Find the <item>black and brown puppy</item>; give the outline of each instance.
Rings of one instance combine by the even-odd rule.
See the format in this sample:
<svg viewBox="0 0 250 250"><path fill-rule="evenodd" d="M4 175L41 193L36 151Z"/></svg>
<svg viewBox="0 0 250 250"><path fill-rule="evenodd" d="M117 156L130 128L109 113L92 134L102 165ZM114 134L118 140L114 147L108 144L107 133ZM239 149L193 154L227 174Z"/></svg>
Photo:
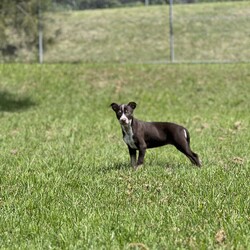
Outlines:
<svg viewBox="0 0 250 250"><path fill-rule="evenodd" d="M123 138L128 147L132 166L135 168L143 164L145 153L147 148L151 148L158 147L169 144L174 145L177 149L188 157L192 163L198 166L201 166L201 163L199 159L197 154L193 152L190 148L190 138L189 133L187 129L179 125L173 123L165 122L146 122L138 120L133 117L133 112L136 107L136 102L130 102L127 104L121 104L121 105L114 103L111 104L112 109L114 110L122 128ZM136 159L136 153L137 149L139 152L139 156L137 161Z"/></svg>

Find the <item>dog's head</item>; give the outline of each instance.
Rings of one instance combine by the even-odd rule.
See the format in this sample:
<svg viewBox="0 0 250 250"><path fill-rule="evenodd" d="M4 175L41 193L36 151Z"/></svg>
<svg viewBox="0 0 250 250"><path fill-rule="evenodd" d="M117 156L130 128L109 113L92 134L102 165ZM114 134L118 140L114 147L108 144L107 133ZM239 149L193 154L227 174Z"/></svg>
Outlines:
<svg viewBox="0 0 250 250"><path fill-rule="evenodd" d="M136 107L136 103L134 102L130 102L127 104L120 104L113 103L110 105L115 112L118 119L121 125L126 125L131 124L131 123L133 116L133 112Z"/></svg>

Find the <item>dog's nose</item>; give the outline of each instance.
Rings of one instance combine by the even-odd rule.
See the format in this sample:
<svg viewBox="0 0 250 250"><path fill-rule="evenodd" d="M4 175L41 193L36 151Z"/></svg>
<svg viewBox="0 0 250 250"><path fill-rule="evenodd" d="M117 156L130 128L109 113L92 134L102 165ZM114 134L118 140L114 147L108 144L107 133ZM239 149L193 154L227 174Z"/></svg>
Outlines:
<svg viewBox="0 0 250 250"><path fill-rule="evenodd" d="M119 120L123 123L126 123L126 118L122 118Z"/></svg>

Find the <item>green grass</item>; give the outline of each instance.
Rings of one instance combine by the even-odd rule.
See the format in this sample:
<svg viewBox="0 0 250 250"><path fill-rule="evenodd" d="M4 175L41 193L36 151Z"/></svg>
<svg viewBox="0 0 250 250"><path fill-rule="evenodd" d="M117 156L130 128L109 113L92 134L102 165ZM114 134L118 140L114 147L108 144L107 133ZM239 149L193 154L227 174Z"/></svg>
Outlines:
<svg viewBox="0 0 250 250"><path fill-rule="evenodd" d="M170 62L169 27L169 5L160 5L162 6L134 7L113 9L57 12L44 12L43 18L44 34L44 61L48 63L55 63L62 62L69 63L73 62L98 63L139 63ZM246 62L250 60L250 37L249 33L250 11L250 1L235 2L228 2L193 4L175 4L173 8L173 20L175 60L179 62L222 61ZM20 47L17 52L17 57L11 57L8 59L18 62L33 62L38 60L37 46L33 47L29 45ZM23 38L11 30L6 30L13 44L20 44Z"/></svg>
<svg viewBox="0 0 250 250"><path fill-rule="evenodd" d="M45 22L47 29L45 36L55 36L52 34L58 34L54 38L53 44L48 47L44 56L45 62L77 62L81 61L88 62L129 62L136 61L163 60L168 58L168 25L167 6L155 7L145 8L141 7L88 11L81 11L54 13L50 13L46 15Z"/></svg>
<svg viewBox="0 0 250 250"><path fill-rule="evenodd" d="M206 249L248 249L250 245L249 150L249 116L250 64L214 65L126 65L52 65L0 65L0 211L0 249ZM135 172L129 165L129 158L126 146L122 141L120 128L113 112L108 106L114 101L119 102L137 101L138 106L134 113L138 119L172 121L185 125L190 131L192 149L199 154L203 162L203 167L199 169L191 165L188 159L171 146L164 147L147 151L143 168ZM219 230L224 230L227 240L216 243L215 237Z"/></svg>
<svg viewBox="0 0 250 250"><path fill-rule="evenodd" d="M174 6L174 22L175 44L175 50L176 60L183 61L249 61L250 55L250 37L247 33L250 14L250 2L225 2L223 3L214 3L190 5L186 5Z"/></svg>
<svg viewBox="0 0 250 250"><path fill-rule="evenodd" d="M45 37L53 37L53 43L46 47L44 58L46 62L142 62L158 62L170 60L169 43L169 10L167 5L161 6L139 7L89 11L79 11L55 13L46 13L44 23L46 27ZM173 19L175 58L176 61L249 61L250 55L249 17L250 15L250 4L247 2L215 3L210 3L183 5L174 5L173 10Z"/></svg>

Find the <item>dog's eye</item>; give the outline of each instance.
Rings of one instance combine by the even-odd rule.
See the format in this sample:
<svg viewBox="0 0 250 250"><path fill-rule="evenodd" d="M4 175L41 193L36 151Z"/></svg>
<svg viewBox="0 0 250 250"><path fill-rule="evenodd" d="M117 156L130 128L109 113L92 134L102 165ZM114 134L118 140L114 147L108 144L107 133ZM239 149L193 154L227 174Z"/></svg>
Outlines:
<svg viewBox="0 0 250 250"><path fill-rule="evenodd" d="M118 112L118 115L121 115L122 113L122 111L120 109Z"/></svg>
<svg viewBox="0 0 250 250"><path fill-rule="evenodd" d="M125 110L125 114L128 114L128 110Z"/></svg>

